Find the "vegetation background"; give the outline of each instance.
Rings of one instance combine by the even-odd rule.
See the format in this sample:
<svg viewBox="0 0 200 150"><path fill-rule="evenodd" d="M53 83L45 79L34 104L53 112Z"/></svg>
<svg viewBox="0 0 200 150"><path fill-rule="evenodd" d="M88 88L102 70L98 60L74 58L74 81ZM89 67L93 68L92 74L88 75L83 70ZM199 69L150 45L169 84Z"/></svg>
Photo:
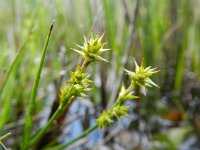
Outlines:
<svg viewBox="0 0 200 150"><path fill-rule="evenodd" d="M129 81L128 76L124 74L123 68L134 70L134 58L140 63L143 58L146 66L158 67L161 71L153 80L159 85L159 89L154 88L149 90L146 97L142 96L139 100L129 102L131 108L129 117L123 119L109 128L100 132L96 130L78 142L71 146L71 149L130 149L200 149L200 75L200 0L194 0L81 0L33 0L0 0L0 95L0 137L11 131L11 135L2 141L7 148L19 149L27 110L33 85L46 36L53 19L55 19L54 27L47 51L37 93L33 119L33 133L44 125L48 119L51 112L59 101L59 89L69 77L67 72L74 69L80 61L79 56L71 50L75 43L83 44L83 35L89 36L90 32L99 33L105 32L104 40L108 43L106 47L112 49L105 56L110 63L94 63L88 69L90 76L94 81L93 89L88 100L78 98L71 107L59 128L52 128L52 132L42 139L36 147L40 149L68 141L79 135L86 129L93 124L102 110L111 106L118 92L120 84L123 80L125 85ZM19 51L21 55L14 61ZM140 94L139 89L135 94Z"/></svg>

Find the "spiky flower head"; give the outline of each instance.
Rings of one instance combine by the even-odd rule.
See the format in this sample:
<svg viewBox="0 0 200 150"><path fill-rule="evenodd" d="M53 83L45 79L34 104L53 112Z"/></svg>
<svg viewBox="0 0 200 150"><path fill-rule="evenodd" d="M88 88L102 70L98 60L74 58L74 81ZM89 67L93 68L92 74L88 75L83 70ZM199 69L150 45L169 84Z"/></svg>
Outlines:
<svg viewBox="0 0 200 150"><path fill-rule="evenodd" d="M86 92L88 92L92 90L93 89L89 88L89 84L83 84L85 85L78 84L74 84L74 85L70 87L67 85L63 86L60 91L60 103L61 107L64 107L67 102L68 99L75 96L76 98L76 96L81 97L88 98L88 95L87 97Z"/></svg>
<svg viewBox="0 0 200 150"><path fill-rule="evenodd" d="M70 90L69 86L65 85L66 86L61 87L60 92L60 106L63 107L64 106L66 102L65 103L66 99L68 99L70 97L69 92L70 94Z"/></svg>
<svg viewBox="0 0 200 150"><path fill-rule="evenodd" d="M124 106L118 105L114 107L113 107L112 111L111 109L112 116L118 119L119 121L120 117L124 116L128 116L128 112L129 106L127 105Z"/></svg>
<svg viewBox="0 0 200 150"><path fill-rule="evenodd" d="M98 124L99 128L100 129L110 126L114 121L115 120L117 119L118 120L121 118L119 117L128 116L128 112L129 106L127 105L123 106L119 105L115 105L115 106L111 108L108 112L108 113L104 111L103 112L101 115L97 120L96 118L96 123Z"/></svg>
<svg viewBox="0 0 200 150"><path fill-rule="evenodd" d="M83 46L81 46L77 44L76 45L82 50L72 49L72 50L76 51L78 53L82 56L88 61L90 62L95 61L103 61L108 62L108 61L100 56L103 52L110 50L111 49L104 49L104 47L106 43L102 43L102 41L104 34L103 34L100 36L99 34L94 38L92 33L91 33L89 41L84 35L84 42Z"/></svg>
<svg viewBox="0 0 200 150"><path fill-rule="evenodd" d="M83 73L83 71L80 66L78 66L75 72L69 71L70 79L66 82L72 86L70 87L67 85L66 85L61 88L60 95L61 106L64 106L69 98L73 96L77 96L87 98L87 95L85 93L90 91L93 89L89 88L91 82L94 82L88 79L88 77L89 75L87 73Z"/></svg>
<svg viewBox="0 0 200 150"><path fill-rule="evenodd" d="M144 87L151 87L155 86L158 87L158 85L153 82L150 78L150 76L151 76L156 73L160 71L156 69L158 68L151 68L151 66L146 68L144 66L143 60L140 66L138 65L136 61L135 62L135 71L133 72L130 71L125 69L126 73L127 72L131 79L131 83L135 86L137 86L141 87L143 93L146 94L146 88Z"/></svg>
<svg viewBox="0 0 200 150"><path fill-rule="evenodd" d="M131 90L125 89L124 85L122 83L121 91L120 89L119 95L119 99L117 100L120 100L120 104L124 102L126 100L131 100L136 99L139 97L134 95L133 96L134 92Z"/></svg>
<svg viewBox="0 0 200 150"><path fill-rule="evenodd" d="M75 84L72 88L72 91L71 91L75 97L76 96L87 98L88 96L84 93L91 91L92 89L88 87L90 85L84 86L83 86L79 84Z"/></svg>
<svg viewBox="0 0 200 150"><path fill-rule="evenodd" d="M103 111L102 115L97 119L96 120L97 123L99 127L99 129L103 129L102 128L110 126L114 121L112 119L111 115L107 113L104 111Z"/></svg>
<svg viewBox="0 0 200 150"><path fill-rule="evenodd" d="M70 71L69 74L71 78L67 81L67 83L74 84L79 84L84 87L87 87L89 84L90 83L94 82L88 79L89 75L90 74L84 73L83 72L80 66L79 65L75 72Z"/></svg>

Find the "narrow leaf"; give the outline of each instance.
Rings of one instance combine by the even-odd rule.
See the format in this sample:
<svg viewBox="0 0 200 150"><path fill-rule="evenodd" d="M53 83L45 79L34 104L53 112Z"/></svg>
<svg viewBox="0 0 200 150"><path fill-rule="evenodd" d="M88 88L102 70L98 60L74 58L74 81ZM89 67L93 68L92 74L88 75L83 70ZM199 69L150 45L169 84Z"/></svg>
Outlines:
<svg viewBox="0 0 200 150"><path fill-rule="evenodd" d="M49 42L49 38L50 39L53 27L54 21L53 22L51 26L45 42L43 49L41 58L37 73L35 79L31 95L29 104L28 109L27 115L25 121L25 126L23 134L23 136L22 149L24 150L28 148L28 143L29 145L30 138L32 127L32 119L36 96L39 83L40 76L42 69L44 61L45 55L46 55L47 47Z"/></svg>

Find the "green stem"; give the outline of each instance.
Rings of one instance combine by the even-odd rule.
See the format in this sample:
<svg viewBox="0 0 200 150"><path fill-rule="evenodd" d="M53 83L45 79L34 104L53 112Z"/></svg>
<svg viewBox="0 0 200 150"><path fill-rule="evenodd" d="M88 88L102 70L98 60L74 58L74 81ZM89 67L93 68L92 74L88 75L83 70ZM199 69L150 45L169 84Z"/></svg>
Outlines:
<svg viewBox="0 0 200 150"><path fill-rule="evenodd" d="M63 110L60 106L55 112L52 117L51 117L47 123L42 129L38 131L38 134L37 132L33 138L34 139L30 142L29 147L35 145L40 139L48 129L56 118L62 113Z"/></svg>
<svg viewBox="0 0 200 150"><path fill-rule="evenodd" d="M11 135L10 131L9 133L6 134L0 137L0 141L3 141L1 140L5 139Z"/></svg>
<svg viewBox="0 0 200 150"><path fill-rule="evenodd" d="M81 68L82 72L84 72L85 71L87 67L91 62L86 59L84 59L83 64L82 63Z"/></svg>
<svg viewBox="0 0 200 150"><path fill-rule="evenodd" d="M73 139L72 140L60 145L50 148L46 149L49 150L62 150L67 147L79 140L83 138L89 134L91 132L95 130L98 126L96 123L95 125L89 128L82 133L82 134L77 137Z"/></svg>

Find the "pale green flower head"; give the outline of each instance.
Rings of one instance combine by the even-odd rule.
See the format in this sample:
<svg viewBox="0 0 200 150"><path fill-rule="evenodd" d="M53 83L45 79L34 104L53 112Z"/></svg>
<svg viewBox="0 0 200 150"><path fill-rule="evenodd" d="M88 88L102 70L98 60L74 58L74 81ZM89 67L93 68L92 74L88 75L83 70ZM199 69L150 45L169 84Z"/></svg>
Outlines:
<svg viewBox="0 0 200 150"><path fill-rule="evenodd" d="M65 105L67 100L73 96L77 96L86 98L88 97L85 93L90 91L93 89L89 88L90 84L90 83L94 81L92 81L87 78L89 75L87 73L83 73L83 72L79 65L75 72L69 71L70 79L66 82L72 86L70 87L67 85L63 86L61 89L60 94L60 98L61 106L63 106Z"/></svg>
<svg viewBox="0 0 200 150"><path fill-rule="evenodd" d="M103 61L108 62L108 61L100 56L103 52L110 50L111 49L104 49L104 47L106 43L102 43L102 41L104 34L103 34L100 36L99 34L94 38L92 33L91 33L89 41L84 35L84 42L83 46L81 46L77 44L76 45L82 50L72 49L72 50L76 51L78 53L88 61L90 62L95 61Z"/></svg>
<svg viewBox="0 0 200 150"><path fill-rule="evenodd" d="M156 69L158 68L151 68L151 66L150 66L146 68L144 66L143 60L140 66L138 65L136 61L135 62L135 71L133 72L130 71L125 69L126 73L127 72L131 79L131 84L132 82L133 86L137 86L141 87L142 90L145 95L146 95L146 91L145 87L154 87L152 86L158 87L158 85L151 80L150 77L151 76L156 73L160 71Z"/></svg>
<svg viewBox="0 0 200 150"><path fill-rule="evenodd" d="M114 107L113 107L112 111L111 109L112 115L113 116L119 120L120 118L120 117L124 116L128 116L128 112L129 106L128 105L122 106L118 105Z"/></svg>
<svg viewBox="0 0 200 150"><path fill-rule="evenodd" d="M86 92L88 92L92 90L93 89L89 88L89 83L88 85L87 83L83 85L79 84L75 84L71 87L70 87L67 85L63 86L60 91L60 103L61 107L64 107L68 99L75 96L86 98L88 98L88 95L87 97Z"/></svg>
<svg viewBox="0 0 200 150"><path fill-rule="evenodd" d="M122 83L121 91L120 89L119 95L120 99L118 100L120 100L120 104L124 102L126 100L131 100L139 98L138 96L133 95L134 93L132 90L130 91L126 89L125 88L123 84Z"/></svg>
<svg viewBox="0 0 200 150"><path fill-rule="evenodd" d="M99 127L99 129L103 129L102 128L110 126L114 121L112 120L112 116L104 111L103 111L102 115L97 119L96 120L97 123Z"/></svg>
<svg viewBox="0 0 200 150"><path fill-rule="evenodd" d="M99 129L100 129L110 126L114 121L115 120L117 119L119 121L121 117L126 116L128 116L128 112L129 106L127 105L123 106L119 105L115 105L113 108L108 111L108 112L107 114L104 110L103 112L99 118L97 119L96 120L97 125L98 123Z"/></svg>
<svg viewBox="0 0 200 150"><path fill-rule="evenodd" d="M69 86L66 85L64 86L60 89L60 104L62 108L65 104L65 100L70 96L69 93L70 89Z"/></svg>
<svg viewBox="0 0 200 150"><path fill-rule="evenodd" d="M70 71L69 73L70 77L70 79L66 82L68 83L75 84L79 84L84 87L87 87L90 83L94 82L88 79L89 74L87 73L83 73L80 67L80 65L75 72Z"/></svg>
<svg viewBox="0 0 200 150"><path fill-rule="evenodd" d="M89 88L88 89L88 85L84 87L83 86L79 84L76 84L72 87L72 91L70 92L72 92L74 96L80 96L78 97L88 98L88 97L85 93L90 91L93 89Z"/></svg>

